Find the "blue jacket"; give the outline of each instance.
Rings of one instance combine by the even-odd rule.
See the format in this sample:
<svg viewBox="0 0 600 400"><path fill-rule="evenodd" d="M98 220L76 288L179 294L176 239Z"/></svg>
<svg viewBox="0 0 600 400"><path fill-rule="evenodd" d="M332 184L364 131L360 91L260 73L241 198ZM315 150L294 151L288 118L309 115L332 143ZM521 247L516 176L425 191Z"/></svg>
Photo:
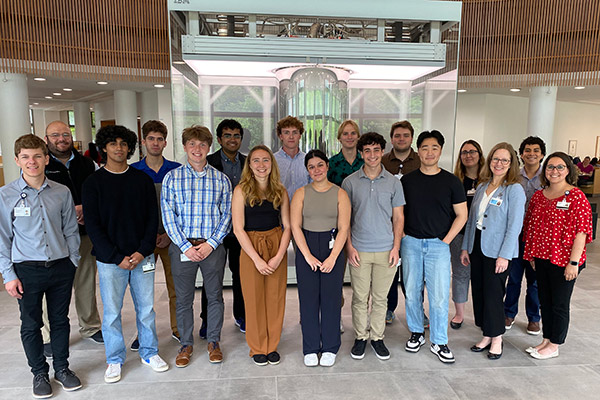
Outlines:
<svg viewBox="0 0 600 400"><path fill-rule="evenodd" d="M487 204L483 220L483 228L481 232L481 250L486 257L493 258L501 257L510 260L517 257L519 249L518 238L522 228L526 199L524 191L521 185L517 183L506 186L502 185L496 191L492 197L502 199L500 206ZM480 203L490 182L479 185L474 196L465 230L462 248L472 254Z"/></svg>

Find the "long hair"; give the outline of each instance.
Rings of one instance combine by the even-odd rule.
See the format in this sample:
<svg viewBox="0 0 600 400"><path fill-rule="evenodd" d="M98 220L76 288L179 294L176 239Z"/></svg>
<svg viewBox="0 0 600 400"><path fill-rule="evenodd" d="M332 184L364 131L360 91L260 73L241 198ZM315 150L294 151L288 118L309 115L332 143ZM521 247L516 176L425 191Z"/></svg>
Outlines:
<svg viewBox="0 0 600 400"><path fill-rule="evenodd" d="M565 178L567 183L573 186L577 186L578 175L577 168L571 160L569 156L563 152L554 152L547 157L544 161L542 167L542 172L540 175L540 182L543 187L549 187L549 182L545 175L548 162L551 158L560 158L565 164L569 172Z"/></svg>
<svg viewBox="0 0 600 400"><path fill-rule="evenodd" d="M490 151L486 159L485 165L480 172L479 183L486 183L491 181L493 176L490 166L494 153L498 150L503 149L508 151L511 157L509 170L504 177L501 184L506 186L520 182L519 169L519 163L516 152L512 146L512 145L506 142L502 142L495 145Z"/></svg>
<svg viewBox="0 0 600 400"><path fill-rule="evenodd" d="M256 145L249 153L246 159L239 184L244 195L245 203L251 207L262 204L263 200L271 201L275 209L278 209L282 202L286 189L281 182L278 166L272 151L264 145ZM271 172L270 172L266 190L261 190L250 168L250 164L253 154L260 149L267 152L271 160Z"/></svg>
<svg viewBox="0 0 600 400"><path fill-rule="evenodd" d="M460 153L461 153L465 145L469 144L475 147L478 152L479 156L477 175L479 176L483 167L485 166L485 158L481 147L477 141L473 140L466 140L461 146L459 151L459 155L456 162L454 171L454 175L458 177L462 183L466 175L466 169L462 162Z"/></svg>

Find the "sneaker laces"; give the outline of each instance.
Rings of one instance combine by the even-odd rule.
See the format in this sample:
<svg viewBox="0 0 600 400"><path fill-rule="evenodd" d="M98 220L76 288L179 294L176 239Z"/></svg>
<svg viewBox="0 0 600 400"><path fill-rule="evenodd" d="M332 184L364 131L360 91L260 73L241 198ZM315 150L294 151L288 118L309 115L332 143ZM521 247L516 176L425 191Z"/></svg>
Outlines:
<svg viewBox="0 0 600 400"><path fill-rule="evenodd" d="M409 341L412 342L418 342L422 334L420 333L412 333Z"/></svg>
<svg viewBox="0 0 600 400"><path fill-rule="evenodd" d="M41 373L39 374L34 376L34 380L37 384L38 383L44 382L49 384L49 377L47 374Z"/></svg>
<svg viewBox="0 0 600 400"><path fill-rule="evenodd" d="M56 373L60 375L64 374L66 376L71 376L69 377L75 376L75 373L68 368L65 368L61 370Z"/></svg>
<svg viewBox="0 0 600 400"><path fill-rule="evenodd" d="M446 344L442 344L444 345L438 345L439 351L442 353L450 353L450 350Z"/></svg>

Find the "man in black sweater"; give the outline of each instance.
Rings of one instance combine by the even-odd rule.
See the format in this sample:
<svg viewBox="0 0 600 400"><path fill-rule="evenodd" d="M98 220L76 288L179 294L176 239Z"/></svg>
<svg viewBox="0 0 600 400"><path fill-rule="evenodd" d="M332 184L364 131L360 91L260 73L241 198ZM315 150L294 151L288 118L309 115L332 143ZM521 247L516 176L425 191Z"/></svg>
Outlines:
<svg viewBox="0 0 600 400"><path fill-rule="evenodd" d="M129 284L135 308L140 347L139 352L142 363L149 366L156 372L166 371L169 367L158 354L158 343L153 305L154 299L154 252L158 223L158 208L153 181L146 173L128 166L127 160L134 152L137 137L133 132L122 126L108 126L97 131L96 142L106 160L106 165L90 176L83 184L82 199L87 230L93 244L93 251L97 259L101 295L104 307L102 330L108 367L105 373L105 382L110 383L119 381L121 377L121 367L125 360L126 354L121 323L121 310L126 289Z"/></svg>
<svg viewBox="0 0 600 400"><path fill-rule="evenodd" d="M84 223L81 198L82 185L85 179L95 171L95 166L92 160L81 155L73 146L73 140L70 128L62 120L49 123L46 129L46 140L49 152L49 162L44 169L47 178L64 185L68 187L74 202L81 241L79 252L81 257L75 274L74 287L75 304L79 323L79 332L82 337L90 339L96 343L103 344L100 319L96 299L96 260L91 254L92 244L86 232ZM51 355L49 325L47 321L47 311L44 302L44 325L42 332L45 345L45 355Z"/></svg>

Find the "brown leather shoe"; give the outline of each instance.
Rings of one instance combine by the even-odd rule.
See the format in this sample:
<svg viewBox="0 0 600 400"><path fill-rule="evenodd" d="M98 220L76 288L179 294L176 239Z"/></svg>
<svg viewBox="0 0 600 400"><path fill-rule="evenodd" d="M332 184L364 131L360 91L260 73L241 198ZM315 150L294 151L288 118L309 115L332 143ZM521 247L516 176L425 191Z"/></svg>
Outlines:
<svg viewBox="0 0 600 400"><path fill-rule="evenodd" d="M505 318L505 329L507 330L511 329L513 324L514 324L514 318L506 317Z"/></svg>
<svg viewBox="0 0 600 400"><path fill-rule="evenodd" d="M191 357L193 353L193 346L189 345L186 345L181 347L177 356L175 362L176 367L181 368L187 367L190 362Z"/></svg>
<svg viewBox="0 0 600 400"><path fill-rule="evenodd" d="M529 321L529 322L527 326L527 333L531 335L536 335L540 334L541 330L539 322L535 322Z"/></svg>
<svg viewBox="0 0 600 400"><path fill-rule="evenodd" d="M220 349L219 344L218 342L210 342L207 349L209 356L209 362L212 363L219 363L223 361L223 355Z"/></svg>

